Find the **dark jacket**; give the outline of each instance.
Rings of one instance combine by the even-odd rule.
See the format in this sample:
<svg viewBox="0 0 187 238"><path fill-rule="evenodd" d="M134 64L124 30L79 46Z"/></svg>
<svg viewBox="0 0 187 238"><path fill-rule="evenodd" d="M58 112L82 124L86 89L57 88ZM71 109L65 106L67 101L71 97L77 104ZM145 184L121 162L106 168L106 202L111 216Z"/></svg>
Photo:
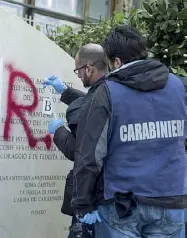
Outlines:
<svg viewBox="0 0 187 238"><path fill-rule="evenodd" d="M110 94L105 80L101 80L92 86L85 97L86 98L77 128L75 154L74 179L76 186L73 193L72 206L76 209L77 213L82 215L88 212L90 212L96 209L97 204L92 203L92 198L97 190L97 184L99 180L102 185L103 181L102 179L103 167L103 160L107 154L107 146L110 134L108 129L110 124L110 119L112 112ZM144 61L140 61L125 68L113 72L108 75L107 80L111 80L140 91L145 91L158 90L164 88L167 83L169 72L168 68L158 61L146 60ZM140 197L141 201L146 203L162 205L166 207L173 207L173 201L176 206L176 198L170 197L165 199L159 198L158 199L152 198L149 199ZM100 186L100 194L103 194L103 186Z"/></svg>
<svg viewBox="0 0 187 238"><path fill-rule="evenodd" d="M68 87L68 88L61 96L61 102L62 102L69 106L66 112L66 121L67 119L68 126L71 131L68 130L64 127L62 127L58 128L54 135L54 139L53 139L55 144L58 148L65 156L68 160L74 161L74 154L75 142L76 126L79 119L80 113L81 104L83 103L83 98L86 94L83 92L79 91L79 90Z"/></svg>
<svg viewBox="0 0 187 238"><path fill-rule="evenodd" d="M70 131L63 127L58 128L54 135L54 142L55 144L61 152L65 155L68 160L74 161L75 138L76 134L76 130L78 121L80 116L82 104L84 103L84 99L85 93L82 92L78 90L72 88L68 88L62 95L61 97L61 101L69 106L66 112L66 117L68 125ZM73 170L71 170L67 176L64 193L64 198L63 203L61 208L61 212L67 215L73 216L73 211L71 206L71 202L73 189Z"/></svg>

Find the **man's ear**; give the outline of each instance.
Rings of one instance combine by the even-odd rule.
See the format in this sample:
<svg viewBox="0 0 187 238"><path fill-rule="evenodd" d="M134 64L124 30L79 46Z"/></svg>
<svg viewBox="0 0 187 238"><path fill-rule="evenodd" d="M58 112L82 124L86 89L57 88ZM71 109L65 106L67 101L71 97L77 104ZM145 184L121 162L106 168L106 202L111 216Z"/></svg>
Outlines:
<svg viewBox="0 0 187 238"><path fill-rule="evenodd" d="M121 67L122 65L122 63L120 59L119 58L115 58L114 63L114 67L117 69Z"/></svg>
<svg viewBox="0 0 187 238"><path fill-rule="evenodd" d="M92 75L94 71L94 67L89 65L86 66L86 71L87 75L91 75L90 76Z"/></svg>

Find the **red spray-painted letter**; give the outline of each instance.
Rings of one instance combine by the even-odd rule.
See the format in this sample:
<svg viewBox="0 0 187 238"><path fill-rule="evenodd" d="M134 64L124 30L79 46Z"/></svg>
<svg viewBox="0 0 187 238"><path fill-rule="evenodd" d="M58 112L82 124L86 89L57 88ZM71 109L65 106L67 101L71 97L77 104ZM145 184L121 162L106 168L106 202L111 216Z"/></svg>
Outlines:
<svg viewBox="0 0 187 238"><path fill-rule="evenodd" d="M8 140L10 134L11 126L11 120L14 114L21 120L23 127L28 139L29 146L32 148L36 147L37 143L41 141L43 141L45 144L48 150L51 148L52 142L51 137L49 134L41 138L35 138L32 133L32 131L30 127L26 118L22 112L24 111L33 112L36 108L38 104L38 93L36 88L30 78L23 72L12 69L14 68L10 65L8 65L7 68L8 69L10 74L9 78L8 97L7 107L7 111L4 129L4 140ZM13 92L13 86L17 77L24 79L25 82L31 87L34 99L32 104L30 105L25 105L17 104Z"/></svg>

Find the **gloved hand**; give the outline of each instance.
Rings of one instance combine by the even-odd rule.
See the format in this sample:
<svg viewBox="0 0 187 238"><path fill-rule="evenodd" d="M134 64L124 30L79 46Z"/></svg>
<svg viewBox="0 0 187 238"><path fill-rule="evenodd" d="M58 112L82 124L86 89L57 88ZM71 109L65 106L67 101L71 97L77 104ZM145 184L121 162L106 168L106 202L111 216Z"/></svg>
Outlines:
<svg viewBox="0 0 187 238"><path fill-rule="evenodd" d="M51 76L47 78L42 82L43 88L46 88L47 85L51 85L58 93L62 94L67 88L66 84L62 81L61 80L59 77L55 76Z"/></svg>
<svg viewBox="0 0 187 238"><path fill-rule="evenodd" d="M60 119L56 120L54 119L50 121L48 128L48 130L50 134L54 134L57 129L62 126L64 126L64 120Z"/></svg>
<svg viewBox="0 0 187 238"><path fill-rule="evenodd" d="M97 222L101 222L101 219L99 215L97 210L96 210L91 213L87 213L84 217L79 220L83 223L85 223L91 225L91 224L95 224Z"/></svg>

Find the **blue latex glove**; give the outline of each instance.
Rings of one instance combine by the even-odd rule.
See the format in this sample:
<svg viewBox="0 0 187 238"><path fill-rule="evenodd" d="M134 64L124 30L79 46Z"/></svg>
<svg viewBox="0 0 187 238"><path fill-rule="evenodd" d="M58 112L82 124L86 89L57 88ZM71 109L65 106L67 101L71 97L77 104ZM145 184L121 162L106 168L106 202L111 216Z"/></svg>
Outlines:
<svg viewBox="0 0 187 238"><path fill-rule="evenodd" d="M62 81L61 80L61 79L56 76L51 76L47 78L42 82L43 88L46 88L47 85L51 85L58 93L62 94L67 88L66 84Z"/></svg>
<svg viewBox="0 0 187 238"><path fill-rule="evenodd" d="M54 119L52 120L51 120L50 124L49 122L48 130L50 134L54 134L57 129L62 126L64 126L64 120L60 119L56 120Z"/></svg>
<svg viewBox="0 0 187 238"><path fill-rule="evenodd" d="M95 224L97 222L101 222L101 219L99 215L97 210L95 211L94 211L91 213L87 213L84 217L79 220L83 223L85 223L91 225L91 224Z"/></svg>

